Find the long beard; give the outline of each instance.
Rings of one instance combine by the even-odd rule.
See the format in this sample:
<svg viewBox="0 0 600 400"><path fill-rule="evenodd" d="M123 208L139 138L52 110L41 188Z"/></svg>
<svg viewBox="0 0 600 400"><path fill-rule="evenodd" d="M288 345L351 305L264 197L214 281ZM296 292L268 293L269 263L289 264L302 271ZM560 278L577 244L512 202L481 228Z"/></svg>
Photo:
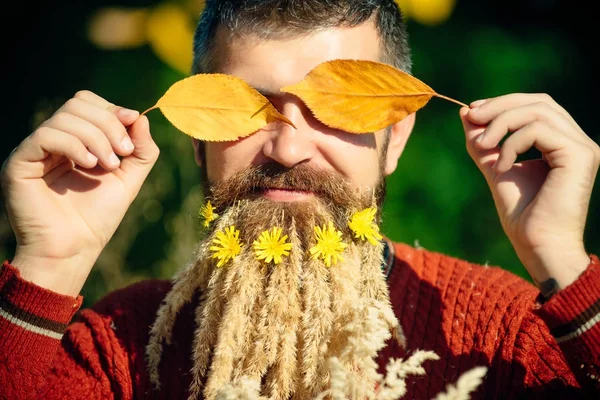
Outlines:
<svg viewBox="0 0 600 400"><path fill-rule="evenodd" d="M330 381L328 360L341 354L349 344L343 328L356 319L356 304L362 301L375 301L383 309L380 317L392 332L400 329L391 309L388 290L382 270L383 258L383 242L375 244L355 237L347 225L353 213L369 207L377 207L380 197L373 193L354 195L339 180L316 176L321 172L304 170L289 175L266 169L259 173L241 174L234 179L215 187L211 198L220 214L198 247L194 261L174 277L172 290L168 293L153 325L147 350L147 357L151 380L159 386L158 370L164 343L169 344L178 311L200 290L201 299L195 315L196 328L192 350L193 367L189 398L215 399L222 388L231 383L244 379L254 382L261 396L271 399L311 399L328 388ZM275 227L282 228L291 246L291 252L278 265L257 258L252 245L261 233ZM327 266L323 259L314 257L309 250L316 244L315 227L333 222L346 246L338 263ZM219 268L211 248L217 234L232 226L240 231L241 252ZM268 187L292 187L321 193L313 201L298 203L276 203L252 194L263 186ZM369 378L354 365L347 365L357 381ZM308 179L323 183L318 187L303 187Z"/></svg>

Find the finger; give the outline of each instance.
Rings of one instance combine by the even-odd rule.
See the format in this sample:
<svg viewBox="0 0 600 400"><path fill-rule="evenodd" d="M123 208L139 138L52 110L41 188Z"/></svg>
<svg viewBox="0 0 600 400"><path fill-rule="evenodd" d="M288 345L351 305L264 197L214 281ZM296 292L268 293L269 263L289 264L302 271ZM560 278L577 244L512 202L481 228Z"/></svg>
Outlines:
<svg viewBox="0 0 600 400"><path fill-rule="evenodd" d="M75 137L65 132L48 127L40 127L26 139L23 142L14 152L7 164L7 170L23 162L30 163L37 163L45 160L51 155L64 156L83 168L92 168L97 165L98 159L92 154L87 149L81 141ZM23 168L24 173L20 174L19 178L41 178L48 172L46 166L40 164L39 169L33 168Z"/></svg>
<svg viewBox="0 0 600 400"><path fill-rule="evenodd" d="M471 108L480 110L475 113L469 115L469 119L475 124L482 125L486 125L502 113L511 109L534 103L545 103L561 116L580 132L583 133L580 127L568 112L551 97L546 94L533 94L515 93L477 101L472 103Z"/></svg>
<svg viewBox="0 0 600 400"><path fill-rule="evenodd" d="M99 107L84 100L76 98L72 98L65 103L57 112L67 112L82 118L97 126L106 136L115 152L120 155L125 156L132 153L133 148L132 143L128 136L126 129L122 122L118 119L114 113L107 109Z"/></svg>
<svg viewBox="0 0 600 400"><path fill-rule="evenodd" d="M552 127L537 121L523 127L508 137L501 149L500 154L495 167L496 172L500 174L509 171L515 162L518 156L526 152L534 146L546 156L544 158L551 168L558 168L568 166L569 147L573 147L574 140L565 136L556 135Z"/></svg>
<svg viewBox="0 0 600 400"><path fill-rule="evenodd" d="M464 107L460 111L460 115L465 133L466 137L466 146L469 154L488 182L491 183L495 177L495 172L492 167L498 158L501 148L497 147L490 149L481 149L476 143L477 138L485 131L485 126L476 125L469 121L467 115L471 109Z"/></svg>
<svg viewBox="0 0 600 400"><path fill-rule="evenodd" d="M97 126L86 120L75 115L65 112L58 112L51 118L43 123L40 127L48 127L71 134L80 140L87 149L98 158L102 167L110 171L120 166L120 160L114 152L110 142L104 133Z"/></svg>
<svg viewBox="0 0 600 400"><path fill-rule="evenodd" d="M125 127L129 127L139 118L140 114L138 111L125 108L118 106L109 106L109 111L113 112L117 116L119 120Z"/></svg>
<svg viewBox="0 0 600 400"><path fill-rule="evenodd" d="M128 182L128 186L135 192L131 193L135 196L157 160L160 152L158 147L152 138L148 118L142 115L129 129L129 133L135 147L134 153L122 159L120 171L123 173L122 179Z"/></svg>
<svg viewBox="0 0 600 400"><path fill-rule="evenodd" d="M73 97L79 99L84 100L101 108L107 108L112 105L112 103L91 91L87 90L79 90Z"/></svg>
<svg viewBox="0 0 600 400"><path fill-rule="evenodd" d="M564 117L553 111L547 103L533 103L513 108L500 114L489 123L485 130L476 142L482 149L487 149L496 147L505 136L510 132L514 132L531 123L537 121L554 128L553 134L558 134L567 135L576 138L580 137L573 127ZM469 119L472 120L478 116L482 109L476 108L469 111Z"/></svg>
<svg viewBox="0 0 600 400"><path fill-rule="evenodd" d="M99 107L108 110L117 116L122 124L126 127L132 125L139 116L139 111L129 109L115 105L98 95L90 91L86 90L83 90L76 93L74 97L86 101Z"/></svg>

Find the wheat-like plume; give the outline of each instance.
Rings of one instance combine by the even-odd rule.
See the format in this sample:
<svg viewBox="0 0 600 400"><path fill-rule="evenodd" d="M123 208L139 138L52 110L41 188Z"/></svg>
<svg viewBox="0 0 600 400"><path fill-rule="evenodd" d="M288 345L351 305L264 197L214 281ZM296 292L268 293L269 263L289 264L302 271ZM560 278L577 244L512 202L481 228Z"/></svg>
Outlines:
<svg viewBox="0 0 600 400"><path fill-rule="evenodd" d="M480 384L482 383L483 379L487 372L487 368L483 366L477 366L462 374L455 384L449 384L446 389L446 391L437 395L434 400L468 400L471 393L475 391Z"/></svg>
<svg viewBox="0 0 600 400"><path fill-rule="evenodd" d="M272 399L287 400L293 394L299 378L297 359L298 326L302 313L300 299L300 280L302 255L299 249L299 239L294 223L290 230L290 242L296 245L290 255L291 261L287 267L281 268L286 276L283 281L288 283L280 286L279 293L284 295L279 306L275 308L280 313L279 318L281 322L277 356L273 367L266 380L267 385L266 389Z"/></svg>
<svg viewBox="0 0 600 400"><path fill-rule="evenodd" d="M218 400L266 400L266 398L259 395L260 389L260 382L246 377L243 377L225 385L217 392L215 399Z"/></svg>

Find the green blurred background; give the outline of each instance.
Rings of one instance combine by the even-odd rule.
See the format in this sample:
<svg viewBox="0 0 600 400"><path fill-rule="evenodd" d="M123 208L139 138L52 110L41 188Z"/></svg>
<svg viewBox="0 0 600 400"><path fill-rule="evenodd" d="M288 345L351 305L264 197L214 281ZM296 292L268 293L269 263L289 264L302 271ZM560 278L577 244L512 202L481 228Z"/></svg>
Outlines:
<svg viewBox="0 0 600 400"><path fill-rule="evenodd" d="M14 147L78 89L89 89L119 105L140 110L149 109L171 84L184 77L191 57L191 35L202 5L199 0L56 1L36 5L25 2L7 5L5 19L19 27L6 32L3 63L5 88L0 155L2 162ZM406 14L414 56L414 74L441 94L466 102L512 92L547 92L566 108L591 137L598 142L600 135L593 119L595 112L598 63L595 59L597 33L590 8L563 0L507 0L503 1L445 0L400 0ZM435 98L418 114L416 127L395 174L389 178L388 198L384 211L384 233L390 238L479 263L500 266L529 279L501 229L487 185L465 151L464 138L457 105ZM83 290L86 305L90 305L105 293L141 279L152 277L167 278L187 260L200 234L196 213L203 200L189 139L170 125L158 110L149 114L153 134L161 150L161 157L131 209L101 257ZM593 195L586 235L587 250L600 254L600 203L598 186ZM5 215L0 214L0 259L11 259L16 244ZM532 151L523 158L538 156Z"/></svg>

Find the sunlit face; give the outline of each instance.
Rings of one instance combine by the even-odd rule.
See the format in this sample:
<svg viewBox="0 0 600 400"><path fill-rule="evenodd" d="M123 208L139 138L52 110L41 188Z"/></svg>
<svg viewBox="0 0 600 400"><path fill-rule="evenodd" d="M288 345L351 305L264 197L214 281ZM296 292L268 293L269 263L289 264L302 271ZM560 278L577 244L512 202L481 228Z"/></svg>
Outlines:
<svg viewBox="0 0 600 400"><path fill-rule="evenodd" d="M330 171L335 171L359 191L371 191L381 178L381 173L390 174L394 171L412 125L413 118L408 118L393 127L388 151L384 153L385 135L384 130L370 134L353 134L330 128L316 120L303 102L293 95L280 92L280 88L300 82L312 68L323 62L335 59L358 59L379 61L380 42L375 25L369 22L359 26L350 28L337 28L318 31L313 34L290 39L262 41L252 37L230 39L224 34L217 35L217 68L219 72L242 78L269 98L276 108L292 122L296 127L281 123L275 123L246 138L233 142L210 142L205 145L205 160L198 160L206 168L209 182L224 180L249 165L259 165L274 161L289 168L304 164ZM266 198L276 201L299 201L311 199L312 193L291 190L271 189L262 193Z"/></svg>

